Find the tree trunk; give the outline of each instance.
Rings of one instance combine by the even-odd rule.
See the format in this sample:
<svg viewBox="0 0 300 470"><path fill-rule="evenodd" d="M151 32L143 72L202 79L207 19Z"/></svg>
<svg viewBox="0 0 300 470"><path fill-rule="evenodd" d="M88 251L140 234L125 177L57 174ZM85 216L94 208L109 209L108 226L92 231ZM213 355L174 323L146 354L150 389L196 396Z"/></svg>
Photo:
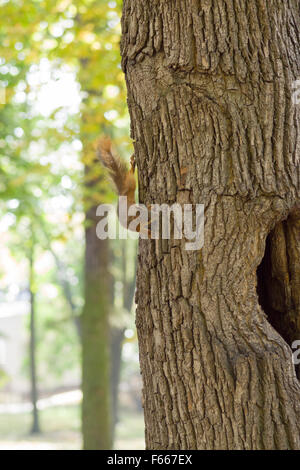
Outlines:
<svg viewBox="0 0 300 470"><path fill-rule="evenodd" d="M125 329L124 325L119 328L115 326L111 326L111 378L112 400L113 433L115 437L115 428L119 418L119 402L118 397L121 374L122 358L122 349L124 338ZM122 273L123 309L131 314L136 282L135 272L135 268L133 277L132 279L128 273L127 259L128 255L126 248L127 241L125 240L119 241L121 248L121 265ZM112 300L112 305L114 302L114 297ZM136 268L136 262L134 267Z"/></svg>
<svg viewBox="0 0 300 470"><path fill-rule="evenodd" d="M109 288L110 290L108 271L108 240L98 240L96 233L96 225L98 221L96 217L96 208L92 207L87 213L85 264L85 304L81 320L82 352L82 389L83 393L82 414L82 430L85 450L93 450L110 449L112 436L111 425L110 384L110 361L109 357L110 335L108 318L109 314Z"/></svg>
<svg viewBox="0 0 300 470"><path fill-rule="evenodd" d="M140 240L137 286L137 325L143 383L147 449L300 449L300 386L295 374L289 342L294 337L300 340L300 234L299 107L292 103L293 82L300 76L300 57L299 38L300 10L298 1L226 0L166 0L141 1L125 0L123 6L121 51L128 92L128 101L139 176L140 203L203 203L205 208L205 233L203 250L185 251L185 240Z"/></svg>
<svg viewBox="0 0 300 470"><path fill-rule="evenodd" d="M32 246L29 262L29 266L30 272L29 276L30 278L29 286L30 296L30 367L31 389L31 401L33 409L32 410L32 422L31 433L33 434L40 433L39 419L38 412L37 404L38 396L37 381L36 364L36 338L35 315L35 297L34 264L34 246Z"/></svg>
<svg viewBox="0 0 300 470"><path fill-rule="evenodd" d="M119 401L118 397L119 393L119 388L121 372L122 356L122 349L124 338L125 328L119 329L115 327L110 327L110 341L111 373L111 406L112 423L113 441L115 437L116 426L119 420Z"/></svg>

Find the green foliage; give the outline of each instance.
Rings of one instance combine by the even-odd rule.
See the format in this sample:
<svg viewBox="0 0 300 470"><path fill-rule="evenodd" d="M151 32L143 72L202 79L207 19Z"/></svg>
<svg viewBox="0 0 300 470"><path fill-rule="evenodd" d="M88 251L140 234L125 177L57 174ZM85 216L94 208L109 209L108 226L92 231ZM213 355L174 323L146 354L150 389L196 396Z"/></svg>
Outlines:
<svg viewBox="0 0 300 470"><path fill-rule="evenodd" d="M79 362L78 320L83 303L83 228L84 213L87 208L116 199L99 163L95 163L95 143L102 133L111 137L117 150L126 158L133 152L128 134L129 120L126 103L126 92L119 51L121 1L91 0L0 0L2 19L0 33L0 85L6 89L6 105L0 105L0 212L1 220L6 217L11 254L19 265L27 261L33 246L38 258L51 260L41 273L36 262L35 290L36 294L38 365L40 380L45 381L52 376L60 377L65 370L77 369ZM129 244L126 259L127 273L124 277L121 245L116 240L112 245L114 263L111 270L115 280L114 315L112 322L119 323L122 316L122 326L127 324L129 308L123 305L123 296L134 275L135 242ZM38 102L39 93L49 80L60 82L69 72L78 85L78 108L71 110L53 96L53 101L58 104L47 113ZM56 292L55 297L47 296L51 289ZM26 288L29 279L24 282Z"/></svg>

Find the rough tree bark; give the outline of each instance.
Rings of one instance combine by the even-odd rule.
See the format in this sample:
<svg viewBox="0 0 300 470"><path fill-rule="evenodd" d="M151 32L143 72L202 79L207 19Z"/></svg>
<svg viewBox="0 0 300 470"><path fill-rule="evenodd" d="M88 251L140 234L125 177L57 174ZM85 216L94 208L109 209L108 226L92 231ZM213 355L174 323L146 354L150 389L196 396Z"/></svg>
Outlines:
<svg viewBox="0 0 300 470"><path fill-rule="evenodd" d="M300 339L300 235L299 108L291 100L293 82L300 77L300 57L299 36L300 12L298 0L152 0L125 0L123 7L121 52L128 90L128 101L139 176L140 203L203 203L205 207L205 234L203 250L185 252L183 240L140 240L137 286L137 324L143 382L147 449L300 449L300 388L291 359L291 350L288 344L294 336Z"/></svg>

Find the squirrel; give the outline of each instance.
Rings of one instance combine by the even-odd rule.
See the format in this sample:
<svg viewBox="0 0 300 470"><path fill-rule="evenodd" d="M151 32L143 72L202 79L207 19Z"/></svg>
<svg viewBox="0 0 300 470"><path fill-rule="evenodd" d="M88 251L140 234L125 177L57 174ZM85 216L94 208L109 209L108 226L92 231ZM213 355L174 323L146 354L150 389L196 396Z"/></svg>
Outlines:
<svg viewBox="0 0 300 470"><path fill-rule="evenodd" d="M113 153L111 140L107 137L103 137L98 140L97 147L97 155L102 163L109 171L109 173L114 183L119 196L126 196L128 201L128 207L136 203L135 199L136 181L134 176L136 163L134 155L131 156L129 171L126 164L118 155Z"/></svg>
<svg viewBox="0 0 300 470"><path fill-rule="evenodd" d="M103 137L97 140L96 149L97 155L105 168L106 167L119 195L118 210L118 214L119 220L122 226L132 231L138 232L143 239L155 238L159 229L160 216L158 212L151 206L142 207L142 205L136 204L135 195L136 186L135 171L136 163L134 153L131 157L130 162L130 168L128 169L126 162L113 152L111 139L107 137ZM183 167L180 171L182 181L184 181L188 169ZM136 212L140 212L140 216L130 215Z"/></svg>
<svg viewBox="0 0 300 470"><path fill-rule="evenodd" d="M119 207L120 201L118 205L118 213L120 222L125 228L139 232L145 231L148 232L148 223L146 223L147 227L144 229L143 224L138 224L133 230L129 224L135 219L135 216L127 215L131 207L136 205L135 194L136 186L135 171L136 163L134 153L131 157L130 162L130 168L128 169L126 162L113 152L112 147L112 143L109 137L103 137L98 140L96 147L97 155L105 168L106 167L118 193L120 199L122 196L127 198L127 214L120 215Z"/></svg>

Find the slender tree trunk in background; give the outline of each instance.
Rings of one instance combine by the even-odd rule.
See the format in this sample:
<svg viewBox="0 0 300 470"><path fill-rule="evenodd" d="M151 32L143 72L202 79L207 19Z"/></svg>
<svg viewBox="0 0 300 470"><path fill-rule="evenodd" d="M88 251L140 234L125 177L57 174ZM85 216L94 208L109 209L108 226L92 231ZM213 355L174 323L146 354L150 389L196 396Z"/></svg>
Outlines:
<svg viewBox="0 0 300 470"><path fill-rule="evenodd" d="M249 0L242 2L236 0L214 1L201 0L145 1L124 0L121 49L128 90L128 99L139 177L140 202L145 203L203 203L205 207L205 227L204 248L198 251L185 251L185 240L140 240L137 282L137 324L143 381L147 449L300 449L300 387L291 358L292 351L286 341L300 337L300 239L299 106L294 105L291 98L293 82L300 77L300 56L299 37L300 13L298 0Z"/></svg>
<svg viewBox="0 0 300 470"><path fill-rule="evenodd" d="M115 427L118 421L118 412L119 404L118 395L121 376L122 356L122 349L124 338L125 328L118 328L114 326L111 329L111 377L112 399L112 406L113 428L115 435ZM131 312L133 303L136 281L135 274L132 279L128 279L127 258L126 248L127 240L120 240L122 252L121 259L122 263L123 309L129 313ZM134 273L137 271L134 268Z"/></svg>
<svg viewBox="0 0 300 470"><path fill-rule="evenodd" d="M115 436L115 431L116 425L119 419L118 416L119 402L118 397L120 380L122 359L122 349L125 329L123 328L120 329L115 327L111 327L110 331L110 335L111 341L110 340L111 354L111 397L112 413L112 417L113 439Z"/></svg>
<svg viewBox="0 0 300 470"><path fill-rule="evenodd" d="M98 240L96 233L96 208L92 207L87 213L85 264L85 305L83 311L81 324L82 344L82 389L83 393L82 414L82 430L85 450L93 450L110 449L112 436L111 425L110 380L110 355L109 350L110 344L109 317L109 291L108 260L108 240Z"/></svg>
<svg viewBox="0 0 300 470"><path fill-rule="evenodd" d="M38 414L37 402L38 398L37 382L36 363L36 339L35 316L35 302L34 261L34 245L31 251L29 263L30 274L30 281L29 285L30 295L30 365L31 387L31 402L33 407L32 414L33 421L32 424L31 433L40 433L39 419Z"/></svg>
<svg viewBox="0 0 300 470"><path fill-rule="evenodd" d="M67 275L66 274L67 268L55 252L50 245L49 249L54 259L57 268L58 278L60 284L65 297L66 302L69 306L72 319L74 323L79 340L81 337L81 333L80 318L77 314L76 310L77 310L75 302L73 300L72 292L70 283L67 279Z"/></svg>
<svg viewBox="0 0 300 470"><path fill-rule="evenodd" d="M120 378L121 366L122 345L124 336L124 329L123 324L120 328L119 326L110 324L110 348L111 370L110 378L111 394L111 406L112 428L112 440L114 443L115 435L116 425L118 421L118 394ZM113 316L113 313L115 301L115 279L113 276L112 280L110 292L110 303ZM110 264L114 266L115 258L113 250L110 250Z"/></svg>
<svg viewBox="0 0 300 470"><path fill-rule="evenodd" d="M87 104L91 97L101 95L102 91L87 87L86 78L86 69L91 58L82 57L80 61L80 68L78 76L82 91L86 92L86 99L82 102L81 137L84 147L82 158L85 168L84 202L86 215L85 246L85 287L84 296L85 302L80 326L82 345L82 390L83 394L82 407L82 421L83 449L88 450L100 450L112 448L113 428L111 401L111 360L109 315L111 311L111 298L112 280L109 271L109 240L99 240L95 230L99 219L96 215L96 209L101 200L95 205L95 195L99 196L103 190L100 186L101 180L99 159L96 158L93 143L98 136L90 130L89 124L97 121L97 111ZM80 14L77 19L78 23L82 27ZM99 127L99 136L102 131Z"/></svg>

